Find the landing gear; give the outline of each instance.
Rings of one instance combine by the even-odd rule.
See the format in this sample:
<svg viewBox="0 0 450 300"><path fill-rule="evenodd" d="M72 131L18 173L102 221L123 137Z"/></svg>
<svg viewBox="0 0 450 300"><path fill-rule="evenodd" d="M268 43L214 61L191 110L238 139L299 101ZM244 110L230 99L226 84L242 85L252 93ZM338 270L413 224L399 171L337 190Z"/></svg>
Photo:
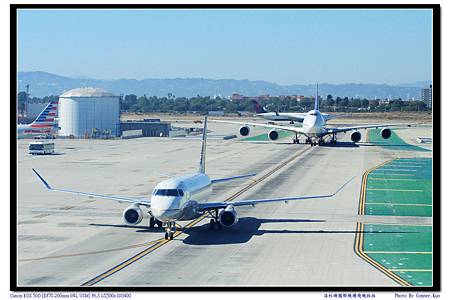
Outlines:
<svg viewBox="0 0 450 300"><path fill-rule="evenodd" d="M209 212L210 216L211 216L210 225L210 230L214 230L216 226L218 229L222 229L222 225L219 220L218 217L218 209L215 209L214 212Z"/></svg>
<svg viewBox="0 0 450 300"><path fill-rule="evenodd" d="M299 141L297 133L296 133L294 137L293 138L293 144L300 144L300 141Z"/></svg>
<svg viewBox="0 0 450 300"><path fill-rule="evenodd" d="M152 216L150 215L149 223L149 227L151 228L155 228L155 226L159 227L160 228L164 227L163 226L162 222L158 220Z"/></svg>
<svg viewBox="0 0 450 300"><path fill-rule="evenodd" d="M330 144L337 144L337 139L336 134L333 134L330 142L332 143Z"/></svg>
<svg viewBox="0 0 450 300"><path fill-rule="evenodd" d="M311 138L306 138L305 143L306 144L311 144L312 146L312 143Z"/></svg>
<svg viewBox="0 0 450 300"><path fill-rule="evenodd" d="M324 143L324 141L321 137L318 141L318 145L323 145Z"/></svg>
<svg viewBox="0 0 450 300"><path fill-rule="evenodd" d="M175 223L176 222L166 222L164 223L165 231L165 240L173 240L174 236L174 232L175 233L177 229Z"/></svg>

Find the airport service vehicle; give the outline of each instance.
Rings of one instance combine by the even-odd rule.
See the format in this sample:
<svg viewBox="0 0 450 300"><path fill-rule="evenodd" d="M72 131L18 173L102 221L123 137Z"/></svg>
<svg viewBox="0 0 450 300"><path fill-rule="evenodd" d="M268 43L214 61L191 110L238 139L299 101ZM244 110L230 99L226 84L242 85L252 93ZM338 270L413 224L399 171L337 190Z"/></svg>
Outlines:
<svg viewBox="0 0 450 300"><path fill-rule="evenodd" d="M165 239L172 239L176 229L176 222L195 219L204 214L211 218L210 223L211 228L231 227L237 223L239 219L235 207L265 203L278 202L286 202L296 200L327 198L332 197L342 189L348 182L343 185L334 193L325 195L307 196L297 196L286 198L262 199L234 201L228 202L208 202L214 184L253 176L257 174L240 175L231 177L216 179L211 179L205 172L206 143L207 133L207 117L205 117L203 129L201 153L200 158L199 169L197 173L189 175L173 177L163 181L156 185L151 195L151 199L138 199L120 196L110 196L84 192L62 189L58 189L51 187L35 169L32 169L37 176L48 190L104 199L131 203L131 205L123 211L123 221L129 225L135 225L141 222L144 214L142 208L148 209L150 216L149 227L153 227L157 225L165 228Z"/></svg>
<svg viewBox="0 0 450 300"><path fill-rule="evenodd" d="M21 124L17 125L17 137L19 138L32 137L38 135L51 135L59 129L56 117L58 106L58 100L51 100L48 104L35 120L29 124Z"/></svg>
<svg viewBox="0 0 450 300"><path fill-rule="evenodd" d="M29 154L36 155L43 155L54 154L54 142L42 140L38 141L34 141L29 143Z"/></svg>
<svg viewBox="0 0 450 300"><path fill-rule="evenodd" d="M343 127L327 127L326 124L327 120L334 116L326 115L322 114L319 110L318 88L317 86L314 109L305 114L303 121L303 127L286 126L271 124L267 124L218 120L210 120L214 122L237 124L242 125L239 129L240 134L243 136L247 136L250 132L250 126L269 128L268 138L273 141L278 139L279 135L278 130L282 130L289 131L294 133L293 142L295 144L299 144L299 135L305 136L305 143L314 146L324 144L326 136L331 136L330 143L335 145L337 142L337 134L351 131L350 140L355 143L359 142L362 138L361 129L378 128L382 128L380 134L382 138L387 139L391 137L391 130L387 126L400 126L403 124L386 124L366 125Z"/></svg>

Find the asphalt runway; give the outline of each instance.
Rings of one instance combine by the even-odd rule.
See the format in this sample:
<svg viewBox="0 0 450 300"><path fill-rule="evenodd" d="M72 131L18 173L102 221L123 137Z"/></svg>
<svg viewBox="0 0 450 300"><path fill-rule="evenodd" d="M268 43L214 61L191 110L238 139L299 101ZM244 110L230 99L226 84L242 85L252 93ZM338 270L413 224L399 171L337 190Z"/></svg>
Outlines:
<svg viewBox="0 0 450 300"><path fill-rule="evenodd" d="M18 286L79 286L84 284L98 286L381 286L398 286L398 284L356 255L354 249L357 222L367 221L373 224L431 224L430 218L367 216L357 215L362 173L376 165L399 156L431 157L429 152L394 151L365 143L354 145L348 142L350 137L342 135L337 146L312 147L304 145L291 145L289 139L272 142L250 142L210 140L207 144L207 172L211 178L256 172L260 177L288 158L293 157L290 162L239 196L238 200L332 193L349 178L356 177L338 194L332 198L267 204L237 209L240 219L233 228L210 231L207 218L180 233L174 240L157 246L163 236L162 229L148 229L148 216L137 226L122 225L121 214L127 204L47 192L30 171L35 167L51 185L83 191L147 198L155 183L167 177L197 171L200 142L193 140L175 140L160 138L144 138L124 141L56 140L61 155L46 157L34 157L26 154L27 140L18 141ZM257 178L253 178L215 187L211 201L222 201L253 182ZM210 126L214 133L232 133L236 126L214 124ZM148 251L127 265L116 270L114 268L142 251ZM190 222L181 222L183 227ZM92 282L100 274L99 280Z"/></svg>

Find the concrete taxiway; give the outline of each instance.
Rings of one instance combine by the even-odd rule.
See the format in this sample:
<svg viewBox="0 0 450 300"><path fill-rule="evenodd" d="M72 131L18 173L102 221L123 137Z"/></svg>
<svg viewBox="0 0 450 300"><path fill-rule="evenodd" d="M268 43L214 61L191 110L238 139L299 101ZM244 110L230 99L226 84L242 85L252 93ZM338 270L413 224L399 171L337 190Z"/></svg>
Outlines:
<svg viewBox="0 0 450 300"><path fill-rule="evenodd" d="M17 273L19 286L79 286L85 284L99 286L159 286L164 285L201 286L398 286L398 284L356 255L354 249L357 222L368 221L372 224L431 224L431 218L358 216L359 198L362 174L367 170L385 161L398 157L431 157L431 152L393 151L363 142L358 145L350 144L348 136L342 135L337 146L311 147L307 145L292 145L289 138L274 142L254 142L209 140L207 150L207 171L211 178L258 172L258 177L215 186L212 201L222 201L276 168L269 176L240 195L237 199L253 199L330 193L351 177L357 177L334 198L260 205L238 209L240 222L230 229L210 231L207 218L179 234L174 240L131 260L129 264L116 270L114 268L135 255L156 245L164 235L161 229L148 229L148 214L138 226L122 225L121 214L127 204L47 192L30 171L33 166L54 186L90 192L147 198L155 184L166 177L197 171L200 142L192 139L144 138L128 140L56 140L56 147L61 155L45 156L31 156L26 153L27 140L18 141L18 167L17 238L18 252ZM237 132L234 125L211 123L209 127L216 134L227 134ZM277 165L290 158L290 162L278 169ZM411 128L408 134L412 136L417 128ZM257 129L253 134L265 132ZM100 275L100 280L90 281ZM180 222L184 227L188 222Z"/></svg>

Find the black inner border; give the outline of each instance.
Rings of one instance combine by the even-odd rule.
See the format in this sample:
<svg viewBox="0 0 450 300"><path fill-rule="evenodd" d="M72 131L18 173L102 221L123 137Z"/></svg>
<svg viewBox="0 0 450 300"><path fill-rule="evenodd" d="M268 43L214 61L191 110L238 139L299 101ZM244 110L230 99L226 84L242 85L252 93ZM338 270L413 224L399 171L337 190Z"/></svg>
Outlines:
<svg viewBox="0 0 450 300"><path fill-rule="evenodd" d="M10 4L10 131L10 244L10 290L19 292L44 291L104 292L128 291L132 292L155 291L168 291L172 292L189 291L282 291L332 292L402 292L413 291L420 292L441 291L441 168L441 58L441 10L439 4L260 4L256 5L248 4L157 4L56 4ZM412 287L381 287L345 286L339 287L313 286L309 287L295 286L278 287L274 286L253 286L203 287L199 286L187 287L167 287L163 286L153 287L102 287L98 286L90 287L77 287L17 286L17 279L17 187L17 142L16 137L17 123L16 94L18 90L17 79L17 14L19 9L338 9L432 9L433 21L433 118L433 223L433 285L429 287L416 286Z"/></svg>

